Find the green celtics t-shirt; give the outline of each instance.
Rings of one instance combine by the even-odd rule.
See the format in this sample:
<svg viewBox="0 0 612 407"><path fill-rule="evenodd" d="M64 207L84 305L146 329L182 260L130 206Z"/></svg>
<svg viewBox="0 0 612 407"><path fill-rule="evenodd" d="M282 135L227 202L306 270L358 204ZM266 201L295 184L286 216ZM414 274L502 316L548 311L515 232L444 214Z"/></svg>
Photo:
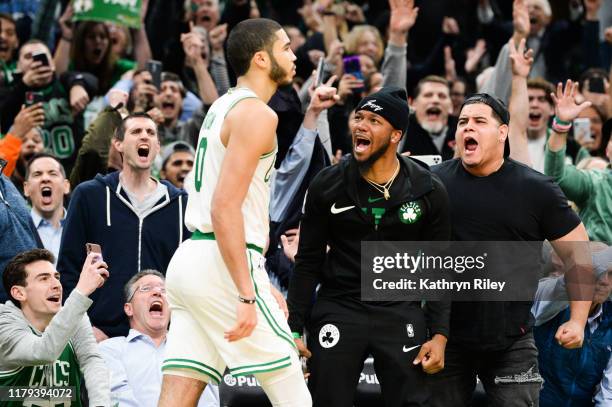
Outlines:
<svg viewBox="0 0 612 407"><path fill-rule="evenodd" d="M0 371L0 386L8 386L20 388L55 387L74 387L73 393L74 401L55 401L51 400L41 401L0 401L0 407L81 407L80 394L80 370L75 352L70 342L69 342L57 360L51 364L45 365L29 366L21 367L7 371Z"/></svg>

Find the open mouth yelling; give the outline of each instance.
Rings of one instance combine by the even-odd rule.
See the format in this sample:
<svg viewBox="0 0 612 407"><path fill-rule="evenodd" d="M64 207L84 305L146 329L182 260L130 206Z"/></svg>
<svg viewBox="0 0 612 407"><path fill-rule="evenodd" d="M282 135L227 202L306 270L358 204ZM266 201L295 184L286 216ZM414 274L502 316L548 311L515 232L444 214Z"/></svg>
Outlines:
<svg viewBox="0 0 612 407"><path fill-rule="evenodd" d="M149 145L145 144L142 144L138 146L137 153L140 160L141 158L141 161L145 161L148 159L150 151L150 149Z"/></svg>
<svg viewBox="0 0 612 407"><path fill-rule="evenodd" d="M371 141L367 137L359 135L355 135L354 146L354 151L357 153L362 153L366 151L370 146L371 145Z"/></svg>
<svg viewBox="0 0 612 407"><path fill-rule="evenodd" d="M529 115L529 125L532 126L537 126L539 123L542 117L542 114L538 112L530 112Z"/></svg>
<svg viewBox="0 0 612 407"><path fill-rule="evenodd" d="M159 318L163 317L163 308L164 306L162 301L158 300L152 302L150 306L149 311L150 315L154 317Z"/></svg>
<svg viewBox="0 0 612 407"><path fill-rule="evenodd" d="M437 106L433 106L426 109L426 114L428 122L429 121L436 121L440 119L442 112L441 108Z"/></svg>
<svg viewBox="0 0 612 407"><path fill-rule="evenodd" d="M57 293L52 295L48 297L47 296L47 301L48 301L59 304L61 301L61 293Z"/></svg>
<svg viewBox="0 0 612 407"><path fill-rule="evenodd" d="M470 154L474 153L477 149L478 148L478 144L477 140L470 136L466 136L464 139L464 147L466 154Z"/></svg>
<svg viewBox="0 0 612 407"><path fill-rule="evenodd" d="M43 186L41 189L41 200L43 205L50 205L52 202L53 191L51 187L49 186Z"/></svg>
<svg viewBox="0 0 612 407"><path fill-rule="evenodd" d="M161 104L161 110L164 115L164 116L173 115L175 111L175 103L171 101L163 101Z"/></svg>

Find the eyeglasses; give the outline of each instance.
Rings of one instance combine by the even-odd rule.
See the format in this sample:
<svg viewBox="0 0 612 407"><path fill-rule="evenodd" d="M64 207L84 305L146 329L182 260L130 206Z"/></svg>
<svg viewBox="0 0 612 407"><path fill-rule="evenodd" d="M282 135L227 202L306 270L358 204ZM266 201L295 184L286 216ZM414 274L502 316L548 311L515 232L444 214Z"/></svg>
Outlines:
<svg viewBox="0 0 612 407"><path fill-rule="evenodd" d="M160 285L141 285L136 288L131 294L126 302L130 302L134 296L136 292L147 293L152 291L153 290L157 290L162 295L166 295L166 290L164 286Z"/></svg>

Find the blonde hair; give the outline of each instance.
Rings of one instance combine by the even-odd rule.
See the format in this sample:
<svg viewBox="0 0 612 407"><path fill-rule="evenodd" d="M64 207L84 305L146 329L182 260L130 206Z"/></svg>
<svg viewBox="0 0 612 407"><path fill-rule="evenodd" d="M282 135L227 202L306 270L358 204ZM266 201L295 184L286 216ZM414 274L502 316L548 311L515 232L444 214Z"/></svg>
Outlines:
<svg viewBox="0 0 612 407"><path fill-rule="evenodd" d="M384 47L382 39L380 34L377 28L373 26L369 25L357 25L347 34L344 41L345 47L347 54L357 54L357 49L359 45L360 40L365 33L368 32L372 33L375 37L378 48L375 59L375 64L378 65L383 57L384 51Z"/></svg>

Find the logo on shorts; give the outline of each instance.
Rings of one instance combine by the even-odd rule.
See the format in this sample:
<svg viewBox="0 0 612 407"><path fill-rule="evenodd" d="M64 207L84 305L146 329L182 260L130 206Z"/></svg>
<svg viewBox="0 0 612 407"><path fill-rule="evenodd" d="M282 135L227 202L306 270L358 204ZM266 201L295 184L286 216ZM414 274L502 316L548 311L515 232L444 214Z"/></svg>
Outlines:
<svg viewBox="0 0 612 407"><path fill-rule="evenodd" d="M408 337L413 338L414 336L414 331L413 326L412 324L408 324L406 325L407 333Z"/></svg>
<svg viewBox="0 0 612 407"><path fill-rule="evenodd" d="M420 206L417 202L413 201L414 202L408 202L401 206L398 212L399 217L402 222L406 224L412 224L416 222L420 217L422 213L422 210Z"/></svg>
<svg viewBox="0 0 612 407"><path fill-rule="evenodd" d="M338 329L335 325L331 324L325 324L321 329L319 333L319 337L320 345L324 348L330 348L334 346L338 343L340 337L340 333Z"/></svg>
<svg viewBox="0 0 612 407"><path fill-rule="evenodd" d="M229 374L227 374L224 376L224 380L225 384L231 387L235 386L237 382L237 379L233 376Z"/></svg>

